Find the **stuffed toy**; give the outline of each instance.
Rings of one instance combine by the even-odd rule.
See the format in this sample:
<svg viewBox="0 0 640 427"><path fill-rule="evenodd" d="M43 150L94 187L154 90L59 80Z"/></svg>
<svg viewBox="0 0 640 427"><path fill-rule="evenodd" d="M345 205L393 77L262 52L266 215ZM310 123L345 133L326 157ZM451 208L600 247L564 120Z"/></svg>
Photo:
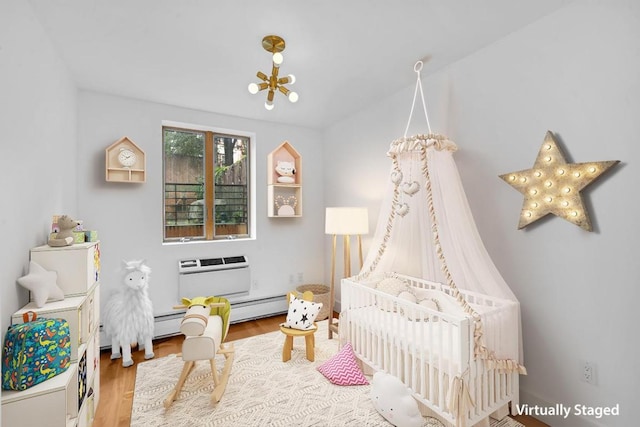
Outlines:
<svg viewBox="0 0 640 427"><path fill-rule="evenodd" d="M283 161L278 161L275 170L278 175L277 181L280 183L285 183L290 184L295 183L295 172L296 174L295 166L293 162Z"/></svg>
<svg viewBox="0 0 640 427"><path fill-rule="evenodd" d="M74 239L73 232L76 227L81 224L81 222L73 219L67 215L63 215L58 218L58 224L59 230L53 237L48 240L48 245L52 247L59 247L72 245L74 243Z"/></svg>
<svg viewBox="0 0 640 427"><path fill-rule="evenodd" d="M397 427L421 427L423 423L423 418L421 414L416 401L411 394L410 390L396 377L382 371L379 371L374 374L371 384L370 396L374 407L383 417L393 425Z"/></svg>
<svg viewBox="0 0 640 427"><path fill-rule="evenodd" d="M151 269L146 265L144 260L136 260L132 261L123 261L124 276L122 285L117 288L106 303L104 318L105 333L111 337L112 349L111 360L123 358L122 367L131 367L134 363L131 356L131 347L139 343L139 348L145 350L145 359L150 359L154 357L152 342L154 331L154 319L152 303L148 295L148 282ZM122 347L122 354L119 352Z"/></svg>

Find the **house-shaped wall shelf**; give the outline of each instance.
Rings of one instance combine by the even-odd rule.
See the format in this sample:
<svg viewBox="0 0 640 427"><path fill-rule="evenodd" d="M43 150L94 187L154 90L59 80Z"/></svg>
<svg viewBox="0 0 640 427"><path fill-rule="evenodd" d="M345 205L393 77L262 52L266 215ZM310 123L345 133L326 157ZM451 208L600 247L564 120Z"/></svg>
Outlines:
<svg viewBox="0 0 640 427"><path fill-rule="evenodd" d="M105 149L105 175L106 181L112 182L143 183L146 181L146 161L144 151L131 140L127 137L123 137Z"/></svg>
<svg viewBox="0 0 640 427"><path fill-rule="evenodd" d="M302 216L302 177L301 156L288 141L285 141L268 155L268 163L267 167L268 179L268 217L298 217ZM276 171L279 162L285 162L292 166L294 171L293 175L287 175L283 176Z"/></svg>

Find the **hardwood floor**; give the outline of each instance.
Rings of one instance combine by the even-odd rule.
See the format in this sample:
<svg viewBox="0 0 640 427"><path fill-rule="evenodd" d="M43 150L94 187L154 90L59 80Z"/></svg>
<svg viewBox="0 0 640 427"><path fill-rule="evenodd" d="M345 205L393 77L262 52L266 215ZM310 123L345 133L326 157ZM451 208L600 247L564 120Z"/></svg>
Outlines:
<svg viewBox="0 0 640 427"><path fill-rule="evenodd" d="M100 398L94 422L93 427L126 427L130 425L130 421L134 390L137 364L145 361L143 351L135 351L132 356L135 363L131 368L123 368L121 359L110 361L110 351L101 351L100 376ZM280 323L284 322L285 315L271 317L230 325L227 341L231 341L278 330ZM180 352L183 339L183 335L153 341L155 358L162 357ZM548 425L528 416L517 416L516 419L527 427L548 427Z"/></svg>

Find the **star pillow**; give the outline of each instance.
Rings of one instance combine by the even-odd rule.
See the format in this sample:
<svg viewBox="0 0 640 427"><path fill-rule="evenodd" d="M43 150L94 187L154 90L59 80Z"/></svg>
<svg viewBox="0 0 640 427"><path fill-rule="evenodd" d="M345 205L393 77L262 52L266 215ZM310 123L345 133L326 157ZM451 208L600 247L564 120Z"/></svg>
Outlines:
<svg viewBox="0 0 640 427"><path fill-rule="evenodd" d="M285 323L282 323L284 327L301 330L308 330L315 329L314 322L319 313L322 308L323 304L318 302L306 301L291 295L291 299L289 304L289 308Z"/></svg>
<svg viewBox="0 0 640 427"><path fill-rule="evenodd" d="M58 301L64 299L64 293L57 284L57 273L54 271L48 271L35 262L30 260L29 269L29 273L25 276L18 278L17 281L20 285L29 290L37 307L43 307L47 301Z"/></svg>
<svg viewBox="0 0 640 427"><path fill-rule="evenodd" d="M361 385L368 385L369 383L358 365L351 343L347 343L338 353L318 367L317 370L325 376L331 383L342 386Z"/></svg>

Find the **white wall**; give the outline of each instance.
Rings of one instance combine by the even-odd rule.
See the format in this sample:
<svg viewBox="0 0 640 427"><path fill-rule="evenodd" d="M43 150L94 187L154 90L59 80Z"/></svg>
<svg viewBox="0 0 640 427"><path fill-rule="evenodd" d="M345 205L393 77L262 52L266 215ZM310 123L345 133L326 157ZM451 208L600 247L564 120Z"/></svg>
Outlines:
<svg viewBox="0 0 640 427"><path fill-rule="evenodd" d="M640 182L640 173L634 164L639 159L640 109L640 5L629 0L576 2L441 71L436 75L423 79L433 130L449 135L460 146L456 158L474 216L489 253L522 304L525 356L529 375L521 379L522 402L547 406L557 404L603 406L620 405L621 416L603 418L539 417L555 427L592 425L625 426L634 425L640 369L637 362L638 332L632 328L640 295L640 272L635 241L640 235L637 213L639 205L633 185ZM363 204L369 206L374 227L390 164L384 154L390 141L403 135L414 85L325 130L325 153L342 153L326 160L325 199L327 205ZM621 164L584 192L595 228L591 234L557 217L547 218L518 232L517 225L523 197L498 178L499 174L532 167L547 129L558 134L570 162L621 160ZM583 359L596 363L597 385L580 382L580 364ZM415 124L425 123L420 113L413 115Z"/></svg>
<svg viewBox="0 0 640 427"><path fill-rule="evenodd" d="M76 198L77 157L76 146L76 90L65 67L54 50L27 2L5 1L0 14L0 157L3 161L0 185L3 194L0 221L2 240L0 251L3 266L0 270L0 328L3 338L10 321L11 314L28 302L28 292L17 284L16 279L28 272L29 248L45 243L51 226L52 215L65 212L75 214L77 207Z"/></svg>
<svg viewBox="0 0 640 427"><path fill-rule="evenodd" d="M107 295L113 285L121 280L118 271L122 259L146 259L151 268L150 293L156 314L170 313L180 297L178 289L178 260L193 257L210 256L247 255L251 266L252 281L257 285L251 290L251 297L282 295L299 284L297 273L303 273L303 283L322 283L324 256L323 247L318 243L323 236L322 149L319 132L305 128L257 121L82 91L78 99L78 152L80 158L78 192L80 215L86 227L97 229L101 245L102 294ZM257 239L199 243L163 244L163 184L162 159L163 149L161 128L163 120L167 120L256 133L256 141L257 185ZM302 156L303 214L302 218L267 218L267 155L285 140L289 141ZM147 182L142 184L105 183L104 170L105 148L123 136L127 136L146 152ZM294 274L295 283L290 283L290 274Z"/></svg>

